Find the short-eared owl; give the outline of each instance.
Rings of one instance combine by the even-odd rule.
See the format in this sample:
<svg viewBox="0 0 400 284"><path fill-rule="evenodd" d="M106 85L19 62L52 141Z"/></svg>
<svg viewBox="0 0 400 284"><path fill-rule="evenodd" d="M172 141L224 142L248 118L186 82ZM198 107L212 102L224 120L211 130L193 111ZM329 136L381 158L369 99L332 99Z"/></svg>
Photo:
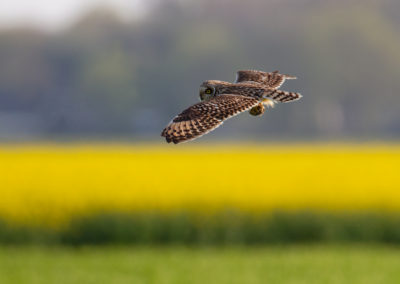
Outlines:
<svg viewBox="0 0 400 284"><path fill-rule="evenodd" d="M168 143L172 142L176 144L192 140L205 134L213 130L219 126L227 119L248 110L250 114L255 116L262 115L265 111L265 105L272 108L276 102L281 102L285 103L297 100L303 97L298 93L282 91L278 89L286 79L295 79L297 77L281 74L276 71L270 73L261 71L251 70L237 71L236 81L233 83L215 80L209 80L202 83L200 87L200 98L201 102L193 105L185 110L174 118L172 120L161 133Z"/></svg>

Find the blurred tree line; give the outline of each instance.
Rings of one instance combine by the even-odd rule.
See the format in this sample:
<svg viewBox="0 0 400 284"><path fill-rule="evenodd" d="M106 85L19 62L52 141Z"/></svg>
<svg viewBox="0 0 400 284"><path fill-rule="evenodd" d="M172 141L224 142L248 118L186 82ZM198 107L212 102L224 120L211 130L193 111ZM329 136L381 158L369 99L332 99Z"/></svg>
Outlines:
<svg viewBox="0 0 400 284"><path fill-rule="evenodd" d="M282 89L301 92L304 96L302 101L285 105L279 105L261 118L255 118L245 114L239 119L229 122L209 139L230 138L312 139L317 138L362 138L379 139L398 138L400 134L400 79L400 2L394 0L380 1L319 1L315 0L252 1L189 1L169 0L151 2L151 7L144 17L126 22L109 10L97 9L86 15L68 29L52 33L28 28L0 30L0 139L23 139L57 137L132 137L136 139L157 139L161 130L172 117L191 104L198 101L198 86L206 79L234 80L236 69L276 70L298 76L299 80L287 82Z"/></svg>

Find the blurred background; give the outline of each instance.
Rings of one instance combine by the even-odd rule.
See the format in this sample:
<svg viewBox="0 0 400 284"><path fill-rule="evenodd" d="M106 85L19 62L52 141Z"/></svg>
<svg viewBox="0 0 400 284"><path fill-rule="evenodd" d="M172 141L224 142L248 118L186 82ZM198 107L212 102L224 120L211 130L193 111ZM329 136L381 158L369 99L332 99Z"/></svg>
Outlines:
<svg viewBox="0 0 400 284"><path fill-rule="evenodd" d="M277 70L298 76L299 80L287 82L282 89L301 92L305 97L301 102L279 106L260 119L245 115L235 121L230 121L217 132L204 139L209 141L225 139L283 140L346 139L367 140L398 139L400 132L399 92L400 60L400 21L398 1L315 1L311 0L255 1L180 1L176 0L126 1L38 1L1 1L0 13L0 137L4 142L37 139L80 138L159 140L159 132L175 114L198 100L198 87L204 80L211 79L234 81L236 70L243 69Z"/></svg>
<svg viewBox="0 0 400 284"><path fill-rule="evenodd" d="M395 0L270 0L266 1L212 0L36 0L0 1L0 283L368 283L400 283L400 174L400 79L400 2ZM281 89L302 93L302 100L270 109L260 118L245 114L230 120L216 131L195 141L181 145L167 145L159 134L173 116L197 101L199 85L207 79L234 81L236 71L241 69L276 70L299 78L285 83Z"/></svg>

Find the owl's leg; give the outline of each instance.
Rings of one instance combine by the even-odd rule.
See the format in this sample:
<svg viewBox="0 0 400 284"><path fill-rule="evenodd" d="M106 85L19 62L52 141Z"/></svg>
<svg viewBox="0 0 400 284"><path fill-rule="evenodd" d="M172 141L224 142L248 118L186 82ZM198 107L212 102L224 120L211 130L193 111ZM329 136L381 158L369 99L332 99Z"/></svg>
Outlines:
<svg viewBox="0 0 400 284"><path fill-rule="evenodd" d="M263 104L267 107L269 107L273 108L275 106L275 102L272 100L267 98L263 100Z"/></svg>

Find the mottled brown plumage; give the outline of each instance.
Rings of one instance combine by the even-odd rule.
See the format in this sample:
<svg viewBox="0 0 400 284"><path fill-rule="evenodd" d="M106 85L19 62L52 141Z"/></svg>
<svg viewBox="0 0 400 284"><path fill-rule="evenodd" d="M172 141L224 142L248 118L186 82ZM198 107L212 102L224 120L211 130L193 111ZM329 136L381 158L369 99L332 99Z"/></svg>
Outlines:
<svg viewBox="0 0 400 284"><path fill-rule="evenodd" d="M223 122L233 116L245 111L250 110L250 114L256 116L263 114L266 111L264 105L272 107L275 102L289 102L301 98L300 93L287 92L276 89L287 79L293 79L296 77L280 74L276 71L271 73L253 70L237 71L237 78L235 83L213 80L205 81L200 87L200 98L202 102L196 104L185 110L173 119L161 133L168 143L172 142L176 144L182 142L189 141L205 134L220 126Z"/></svg>
<svg viewBox="0 0 400 284"><path fill-rule="evenodd" d="M262 84L272 89L276 89L280 87L285 81L287 79L296 79L296 77L294 76L283 74L279 74L278 71L270 72L266 72L254 70L241 70L237 72L237 75L235 83L246 82L254 82Z"/></svg>
<svg viewBox="0 0 400 284"><path fill-rule="evenodd" d="M257 99L250 97L232 94L224 94L218 96L211 100L201 102L194 105L185 110L173 119L171 123L164 129L161 135L165 137L168 142L172 142L176 144L185 141L191 140L205 134L221 125L223 121L242 112L250 109L260 103Z"/></svg>

